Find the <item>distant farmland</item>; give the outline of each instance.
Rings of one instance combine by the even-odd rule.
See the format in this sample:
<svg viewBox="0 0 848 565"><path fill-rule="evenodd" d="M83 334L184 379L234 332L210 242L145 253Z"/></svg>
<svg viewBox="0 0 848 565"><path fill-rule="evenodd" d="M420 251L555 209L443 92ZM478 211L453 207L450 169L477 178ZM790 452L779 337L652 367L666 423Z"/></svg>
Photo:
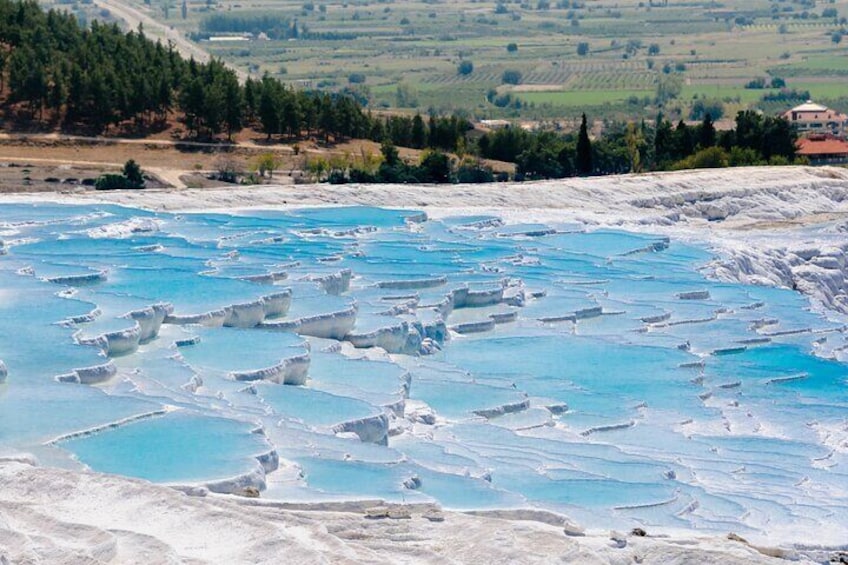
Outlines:
<svg viewBox="0 0 848 565"><path fill-rule="evenodd" d="M719 5L711 1L680 2L672 0L578 0L506 2L460 0L341 2L270 0L187 2L184 9L175 0L122 0L196 40L205 49L257 78L268 72L299 88L353 91L369 108L463 113L477 118L572 119L584 111L614 118L653 117L659 109L671 117L689 118L697 101L728 114L755 105L774 112L796 100L761 101L763 94L777 94L772 81L842 109L848 111L848 38L841 40L848 13L848 0L813 5L810 1L730 0ZM106 16L79 4L80 17ZM225 40L240 33L252 37L248 40ZM745 88L759 78L765 88Z"/></svg>

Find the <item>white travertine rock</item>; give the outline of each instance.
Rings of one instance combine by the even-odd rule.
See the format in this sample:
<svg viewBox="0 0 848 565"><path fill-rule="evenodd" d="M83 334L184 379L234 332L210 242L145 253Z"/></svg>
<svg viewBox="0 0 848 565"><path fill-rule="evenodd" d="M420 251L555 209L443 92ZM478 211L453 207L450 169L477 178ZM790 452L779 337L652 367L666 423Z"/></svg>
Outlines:
<svg viewBox="0 0 848 565"><path fill-rule="evenodd" d="M301 335L323 338L342 340L353 329L356 321L357 307L354 305L349 308L338 312L305 317L293 320L271 320L263 322L260 326L267 329L296 332Z"/></svg>
<svg viewBox="0 0 848 565"><path fill-rule="evenodd" d="M380 413L372 416L338 424L332 428L334 434L349 432L355 433L361 441L369 443L375 443L381 445L388 445L389 417L384 413Z"/></svg>
<svg viewBox="0 0 848 565"><path fill-rule="evenodd" d="M84 384L88 385L101 383L109 380L117 374L117 368L111 360L102 364L83 368L75 369L69 373L55 376L56 380L60 382Z"/></svg>
<svg viewBox="0 0 848 565"><path fill-rule="evenodd" d="M357 332L355 328L345 336L345 340L348 341L358 348L364 348L379 347L390 353L400 353L406 351L410 331L414 331L407 322L386 316L386 321L387 325L369 332L361 333Z"/></svg>
<svg viewBox="0 0 848 565"><path fill-rule="evenodd" d="M311 360L310 352L307 352L282 359L278 364L268 367L253 370L235 371L229 373L230 377L238 381L254 381L261 380L290 385L303 385L306 381Z"/></svg>

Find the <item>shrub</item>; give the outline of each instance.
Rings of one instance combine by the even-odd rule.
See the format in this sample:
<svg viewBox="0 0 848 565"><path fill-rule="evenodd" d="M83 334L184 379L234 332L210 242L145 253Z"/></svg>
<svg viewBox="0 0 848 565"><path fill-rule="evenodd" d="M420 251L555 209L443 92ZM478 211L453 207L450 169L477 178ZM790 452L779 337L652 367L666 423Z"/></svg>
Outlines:
<svg viewBox="0 0 848 565"><path fill-rule="evenodd" d="M745 89L761 89L765 88L766 84L766 78L757 78L752 80L745 84Z"/></svg>
<svg viewBox="0 0 848 565"><path fill-rule="evenodd" d="M100 190L129 189L134 189L143 188L145 183L142 170L134 160L130 159L125 164L121 174L110 173L102 175L95 180L94 185L95 189Z"/></svg>
<svg viewBox="0 0 848 565"><path fill-rule="evenodd" d="M713 99L704 99L702 98L695 101L690 109L689 116L689 120L702 120L708 113L713 120L715 120L722 118L724 114L724 105L721 100Z"/></svg>
<svg viewBox="0 0 848 565"><path fill-rule="evenodd" d="M492 169L478 160L466 158L462 162L456 171L456 180L460 183L486 183L494 181L494 175Z"/></svg>
<svg viewBox="0 0 848 565"><path fill-rule="evenodd" d="M437 150L432 150L424 153L420 162L418 175L420 182L431 183L448 183L451 179L451 164L449 156L442 152Z"/></svg>
<svg viewBox="0 0 848 565"><path fill-rule="evenodd" d="M737 146L733 146L730 151L728 162L731 167L760 165L762 163L762 158L757 150L750 148L744 148Z"/></svg>
<svg viewBox="0 0 848 565"><path fill-rule="evenodd" d="M327 177L327 181L331 184L346 184L349 180L346 175L344 171L338 170L332 170Z"/></svg>
<svg viewBox="0 0 848 565"><path fill-rule="evenodd" d="M786 166L792 164L788 158L782 155L774 155L769 158L768 163L771 166Z"/></svg>
<svg viewBox="0 0 848 565"><path fill-rule="evenodd" d="M282 161L278 156L271 152L270 152L259 155L256 159L253 165L253 169L258 172L261 177L264 177L267 171L269 178L273 178L273 172L282 165Z"/></svg>
<svg viewBox="0 0 848 565"><path fill-rule="evenodd" d="M522 77L522 73L517 70L505 70L502 75L502 83L507 84L516 85L521 83Z"/></svg>
<svg viewBox="0 0 848 565"><path fill-rule="evenodd" d="M130 188L137 188L132 185L128 179L122 174L116 174L106 174L99 176L96 180L94 185L96 190L132 189Z"/></svg>
<svg viewBox="0 0 848 565"><path fill-rule="evenodd" d="M143 173L139 165L132 159L126 161L122 171L123 175L132 186L134 188L141 188L144 184L144 180Z"/></svg>
<svg viewBox="0 0 848 565"><path fill-rule="evenodd" d="M711 147L702 150L674 164L673 169L677 170L688 169L717 168L727 167L729 164L729 157L726 151L719 147Z"/></svg>
<svg viewBox="0 0 848 565"><path fill-rule="evenodd" d="M243 164L233 156L229 154L223 154L216 159L215 166L217 173L217 179L223 182L236 183L240 172L243 168Z"/></svg>

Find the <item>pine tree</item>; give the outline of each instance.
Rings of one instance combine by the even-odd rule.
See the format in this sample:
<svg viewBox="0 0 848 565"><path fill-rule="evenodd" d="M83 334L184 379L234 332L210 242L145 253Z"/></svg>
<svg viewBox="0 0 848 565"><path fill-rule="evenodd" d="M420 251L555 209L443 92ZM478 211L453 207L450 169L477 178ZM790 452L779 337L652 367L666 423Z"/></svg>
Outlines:
<svg viewBox="0 0 848 565"><path fill-rule="evenodd" d="M420 114L417 113L413 118L411 134L411 145L413 148L420 149L426 145L427 137L424 122Z"/></svg>
<svg viewBox="0 0 848 565"><path fill-rule="evenodd" d="M673 133L673 152L675 160L683 159L693 154L695 149L696 142L692 129L681 119L677 125Z"/></svg>
<svg viewBox="0 0 848 565"><path fill-rule="evenodd" d="M591 142L588 135L587 119L584 112L582 119L577 141L576 154L576 166L578 174L582 176L591 175L593 171Z"/></svg>
<svg viewBox="0 0 848 565"><path fill-rule="evenodd" d="M226 94L224 86L221 82L217 80L203 87L203 103L201 115L203 124L210 134L214 134L219 133L222 129L226 112Z"/></svg>
<svg viewBox="0 0 848 565"><path fill-rule="evenodd" d="M439 133L435 115L431 113L429 117L427 130L428 132L428 145L430 148L434 148L438 146L439 142Z"/></svg>
<svg viewBox="0 0 848 565"><path fill-rule="evenodd" d="M673 160L672 153L673 136L671 123L663 117L662 113L658 113L657 118L654 136L654 169L663 169Z"/></svg>
<svg viewBox="0 0 848 565"><path fill-rule="evenodd" d="M703 149L713 147L716 143L716 131L710 113L706 112L698 133L698 145Z"/></svg>
<svg viewBox="0 0 848 565"><path fill-rule="evenodd" d="M336 120L334 104L329 94L324 94L321 98L318 116L318 126L324 136L326 142L328 142L330 133L332 133L336 126Z"/></svg>
<svg viewBox="0 0 848 565"><path fill-rule="evenodd" d="M204 87L200 77L194 77L180 93L179 102L180 108L184 114L184 121L190 133L194 132L199 133L202 123L201 116L204 110L205 96Z"/></svg>
<svg viewBox="0 0 848 565"><path fill-rule="evenodd" d="M625 136L625 140L628 156L630 160L630 171L634 173L642 172L642 164L641 149L644 142L641 128L632 122L627 124L627 128Z"/></svg>
<svg viewBox="0 0 848 565"><path fill-rule="evenodd" d="M391 167L400 163L399 154L398 150L389 138L386 138L381 145L381 152L384 164Z"/></svg>
<svg viewBox="0 0 848 565"><path fill-rule="evenodd" d="M292 92L286 91L282 104L281 115L281 130L285 130L289 136L294 137L298 136L300 132L302 123L302 117L298 103L298 97Z"/></svg>
<svg viewBox="0 0 848 565"><path fill-rule="evenodd" d="M90 106L85 116L94 128L98 131L102 131L112 122L113 108L113 104L112 95L107 78L103 72L97 69L91 74L89 85Z"/></svg>
<svg viewBox="0 0 848 565"><path fill-rule="evenodd" d="M229 73L224 85L224 102L225 106L224 119L224 126L227 133L227 137L228 141L232 141L232 135L242 129L242 121L244 110L242 91L237 79L234 74Z"/></svg>
<svg viewBox="0 0 848 565"><path fill-rule="evenodd" d="M249 76L245 82L243 99L244 97L244 116L245 122L249 124L255 120L258 108L258 101L257 92L259 91L259 87L255 81L251 78Z"/></svg>
<svg viewBox="0 0 848 565"><path fill-rule="evenodd" d="M142 187L144 184L143 172L138 164L133 160L131 159L125 162L122 173L133 187L138 188Z"/></svg>
<svg viewBox="0 0 848 565"><path fill-rule="evenodd" d="M165 75L160 76L157 92L156 110L162 120L170 109L172 104L172 94L170 85Z"/></svg>
<svg viewBox="0 0 848 565"><path fill-rule="evenodd" d="M66 95L66 91L64 75L59 71L54 69L51 75L47 99L47 100L49 106L57 115L65 102Z"/></svg>
<svg viewBox="0 0 848 565"><path fill-rule="evenodd" d="M0 55L0 91L5 90L5 72L6 68L7 56L5 52L1 52Z"/></svg>
<svg viewBox="0 0 848 565"><path fill-rule="evenodd" d="M267 134L267 138L269 141L274 134L280 133L280 125L281 121L279 109L281 102L281 87L278 81L275 81L266 74L262 80L261 87L260 102L258 112L263 132Z"/></svg>

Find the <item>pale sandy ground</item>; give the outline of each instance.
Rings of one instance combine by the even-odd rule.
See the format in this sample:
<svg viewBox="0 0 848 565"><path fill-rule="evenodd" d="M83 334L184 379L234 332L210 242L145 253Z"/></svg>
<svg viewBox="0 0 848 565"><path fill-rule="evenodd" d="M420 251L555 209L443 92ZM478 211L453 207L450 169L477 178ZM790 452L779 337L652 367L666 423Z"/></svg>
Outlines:
<svg viewBox="0 0 848 565"><path fill-rule="evenodd" d="M661 173L525 183L466 185L285 185L235 186L216 189L178 189L100 192L78 189L66 191L58 197L69 203L106 202L157 210L230 209L253 207L284 207L342 205L368 205L422 209L433 217L461 214L493 213L509 221L561 221L576 220L607 225L650 226L654 231L675 224L677 229L691 227L705 233L744 229L760 229L813 223L830 219L848 217L848 169L828 167L762 167ZM29 195L6 195L7 200L26 201L40 197ZM56 195L47 195L41 198L55 199Z"/></svg>
<svg viewBox="0 0 848 565"><path fill-rule="evenodd" d="M367 519L362 511L297 510L262 504L252 500L221 496L191 497L170 489L135 480L99 474L33 467L24 463L4 462L0 464L0 563L146 563L538 563L676 563L735 564L779 562L761 552L798 558L796 553L753 547L741 541L683 532L666 537L640 537L629 533L591 532L582 537L566 536L562 526L521 519L520 511L504 519L451 512L442 512L443 522L432 522L422 516L422 509L412 508L409 518Z"/></svg>
<svg viewBox="0 0 848 565"><path fill-rule="evenodd" d="M362 505L325 509L296 510L233 497L190 497L167 488L123 478L45 468L0 459L0 563L261 563L364 562L551 563L739 563L778 562L766 554L821 564L840 557L848 546L815 550L816 539L800 540L774 535L753 541L760 549L726 537L688 532L647 532L649 537L592 530L582 537L566 536L562 524L548 517L519 512L497 518L444 512L444 522L430 522L422 517L423 509L412 509L410 519L365 520ZM831 222L837 235L848 219L848 170L796 167L737 169L586 179L515 185L435 186L390 185L376 186L271 186L194 190L152 190L109 192L79 191L1 195L0 202L59 201L69 203L109 202L157 210L228 209L362 204L423 209L432 217L492 212L508 221L581 222L664 233L704 242L737 258L745 268L723 273L735 278L759 277L755 282L794 285L792 267L770 279L775 262L817 257L815 250L793 253L794 245L819 249L803 232L818 222ZM814 284L808 294L837 304L845 294L845 271L825 271L841 280L819 297ZM818 245L826 257L836 256L844 267L848 237L841 237L845 247Z"/></svg>
<svg viewBox="0 0 848 565"><path fill-rule="evenodd" d="M155 180L148 185L172 187L179 189L223 186L236 191L245 187L210 180L208 176L217 174L223 164L238 171L242 179L251 171L255 172L258 157L269 153L275 156L279 166L272 175L264 179L265 183L290 185L304 177L303 170L309 160L337 158L355 160L380 155L380 144L365 140L348 140L328 147L314 140L301 140L296 151L289 140L266 140L265 135L246 129L235 136L233 144L177 139L185 133L177 123L170 128L144 138L94 137L56 133L14 133L0 132L0 193L80 191L85 190L80 181L86 178L93 179L106 172L119 172L127 160L134 159ZM400 148L400 157L410 162L419 162L422 150ZM485 164L500 172L513 172L513 164L485 159ZM69 177L77 180L73 183L65 182ZM52 177L54 182L44 182Z"/></svg>

